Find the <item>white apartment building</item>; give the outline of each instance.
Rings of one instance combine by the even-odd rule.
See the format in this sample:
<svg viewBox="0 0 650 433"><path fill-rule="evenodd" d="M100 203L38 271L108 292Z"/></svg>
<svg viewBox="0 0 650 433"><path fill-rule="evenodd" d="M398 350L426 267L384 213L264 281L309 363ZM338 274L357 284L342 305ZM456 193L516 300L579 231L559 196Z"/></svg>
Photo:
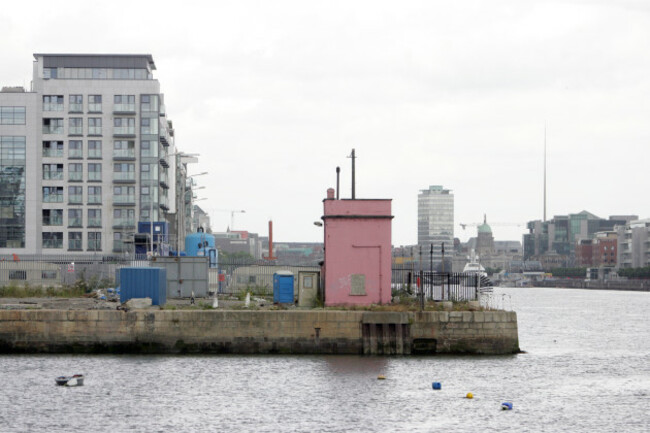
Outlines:
<svg viewBox="0 0 650 433"><path fill-rule="evenodd" d="M173 124L167 119L159 82L152 76L156 68L151 55L111 55L35 54L32 87L27 91L20 88L4 88L0 93L0 254L65 254L74 253L112 255L126 252L133 248L130 242L138 228L138 222L165 221L167 215L176 213L176 164L180 163L175 150Z"/></svg>
<svg viewBox="0 0 650 433"><path fill-rule="evenodd" d="M428 189L422 190L418 196L418 243L423 253L422 260L430 258L431 245L433 245L433 259L434 263L438 263L442 261L442 245L443 241L445 245L446 257L450 258L453 254L454 238L454 196L449 189L445 189L439 185L431 185Z"/></svg>

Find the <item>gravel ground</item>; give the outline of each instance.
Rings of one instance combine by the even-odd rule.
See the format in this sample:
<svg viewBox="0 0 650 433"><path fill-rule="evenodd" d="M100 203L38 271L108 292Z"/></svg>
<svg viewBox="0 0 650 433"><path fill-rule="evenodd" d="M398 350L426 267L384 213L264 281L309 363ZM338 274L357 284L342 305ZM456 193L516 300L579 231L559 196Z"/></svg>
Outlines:
<svg viewBox="0 0 650 433"><path fill-rule="evenodd" d="M116 308L122 304L116 301L104 300L80 297L81 298L0 298L0 309L45 309L68 310L118 309ZM203 304L213 306L213 298L195 298L195 305L191 305L190 298L186 299L169 299L166 306L174 306L179 309L190 308L198 308ZM244 308L244 302L234 298L219 298L217 309L235 309ZM258 309L269 309L274 307L272 302L268 300L260 298L252 298L250 304L251 306ZM150 308L159 308L154 306Z"/></svg>

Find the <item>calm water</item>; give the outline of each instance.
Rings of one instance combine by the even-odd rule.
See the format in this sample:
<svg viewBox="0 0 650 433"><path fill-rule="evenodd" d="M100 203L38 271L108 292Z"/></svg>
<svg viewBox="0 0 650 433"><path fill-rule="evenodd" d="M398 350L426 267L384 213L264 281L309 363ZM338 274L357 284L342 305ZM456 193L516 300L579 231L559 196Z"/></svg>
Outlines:
<svg viewBox="0 0 650 433"><path fill-rule="evenodd" d="M375 358L317 356L268 356L0 356L2 383L0 394L0 432L123 432L208 432L231 431L280 432L367 432L493 431L650 432L650 293L523 288L497 290L510 297L519 319L520 346L527 354L498 357ZM85 386L76 388L55 387L54 376L77 372L86 373ZM514 411L500 411L500 402L513 401ZM442 382L442 391L431 390L432 381ZM469 391L475 395L473 401L463 398ZM379 373L387 376L385 381L376 380Z"/></svg>

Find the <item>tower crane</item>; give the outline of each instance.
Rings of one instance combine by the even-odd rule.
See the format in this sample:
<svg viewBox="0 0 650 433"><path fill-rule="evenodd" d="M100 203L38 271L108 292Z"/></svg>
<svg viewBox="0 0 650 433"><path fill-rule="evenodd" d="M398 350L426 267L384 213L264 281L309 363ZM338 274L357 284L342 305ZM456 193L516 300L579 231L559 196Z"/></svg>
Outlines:
<svg viewBox="0 0 650 433"><path fill-rule="evenodd" d="M231 223L229 228L232 231L234 227L234 217L235 213L246 213L246 211L244 210L221 209L220 209L211 209L218 212L230 212L231 216Z"/></svg>
<svg viewBox="0 0 650 433"><path fill-rule="evenodd" d="M524 225L523 223L509 222L496 222L494 223L489 223L490 226L497 226L501 227L508 226L514 226L519 227ZM459 223L459 224L464 231L467 227L477 227L487 223L486 219L486 215L484 213L484 218L483 222L473 223Z"/></svg>

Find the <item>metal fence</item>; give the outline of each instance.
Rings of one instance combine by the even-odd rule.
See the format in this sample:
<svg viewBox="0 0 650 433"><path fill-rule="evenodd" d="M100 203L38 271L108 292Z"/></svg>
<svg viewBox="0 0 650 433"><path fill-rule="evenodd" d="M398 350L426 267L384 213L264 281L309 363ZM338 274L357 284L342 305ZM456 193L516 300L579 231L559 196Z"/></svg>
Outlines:
<svg viewBox="0 0 650 433"><path fill-rule="evenodd" d="M26 255L22 256L11 255L7 256L0 256L0 286L15 285L24 285L50 287L75 284L78 280L83 280L92 288L103 286L114 286L116 270L125 267L149 267L149 261L146 256L129 256L125 255L115 256L63 255Z"/></svg>
<svg viewBox="0 0 650 433"><path fill-rule="evenodd" d="M218 268L216 276L214 268L210 270L210 290L214 290L215 286L218 293L231 294L235 294L247 291L260 295L273 295L273 275L280 271L287 271L294 274L294 293L297 289L297 279L299 271L320 271L320 267L318 264L308 265L293 265L279 264L274 261L246 259L225 259L219 261ZM215 280L219 281L215 284Z"/></svg>
<svg viewBox="0 0 650 433"><path fill-rule="evenodd" d="M423 299L438 301L446 300L457 301L479 300L479 295L492 290L492 284L488 278L477 274L445 272L436 272L417 270L414 264L400 266L393 266L392 271L392 293L403 292L409 295L423 295Z"/></svg>

